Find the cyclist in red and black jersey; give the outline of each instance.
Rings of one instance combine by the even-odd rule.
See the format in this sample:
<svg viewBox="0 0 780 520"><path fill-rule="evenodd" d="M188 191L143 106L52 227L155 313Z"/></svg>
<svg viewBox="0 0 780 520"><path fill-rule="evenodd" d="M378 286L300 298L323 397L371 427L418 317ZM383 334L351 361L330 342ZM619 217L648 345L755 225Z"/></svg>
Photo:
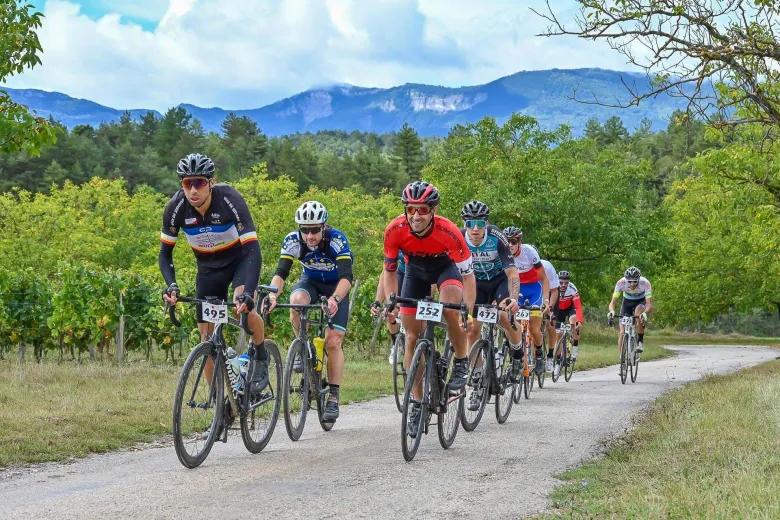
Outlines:
<svg viewBox="0 0 780 520"><path fill-rule="evenodd" d="M559 283L558 294L558 300L554 307L555 321L562 323L569 321L573 327L571 331L572 335L572 358L576 359L578 355L579 338L580 338L583 321L583 314L580 296L578 290L574 284L570 282L571 274L567 271L560 271L558 274ZM556 345L560 335L556 335L555 343Z"/></svg>
<svg viewBox="0 0 780 520"><path fill-rule="evenodd" d="M268 385L268 356L264 346L264 322L255 310L254 301L262 264L262 258L254 224L245 201L233 187L214 183L215 166L211 159L204 155L193 153L181 159L176 170L183 186L167 204L164 210L158 264L168 287L163 294L164 301L175 306L179 292L173 261L173 249L178 239L179 230L182 230L195 255L198 269L196 276L196 298L211 296L227 300L229 285L233 286L233 299L237 304L236 313L248 313L248 325L254 331L249 350L257 362L250 378L253 393ZM198 325L202 341L206 340L213 330L214 324L203 321L201 306L197 305ZM211 380L210 371L214 368L210 361L206 364L207 380Z"/></svg>
<svg viewBox="0 0 780 520"><path fill-rule="evenodd" d="M395 275L399 250L403 250L408 260L401 297L420 299L430 295L431 284L437 284L439 291L439 301L449 303L459 303L465 301L469 309L473 308L476 297L476 282L472 265L472 256L464 237L457 226L446 218L436 215L439 201L439 192L433 185L417 180L405 187L401 199L405 206L405 214L394 219L386 228L384 238L385 267L383 276L386 296L398 292L398 282ZM464 331L460 327L458 310L444 310L449 336L455 350L455 358L450 386L455 389L464 387L468 376L468 347ZM405 364L410 365L417 339L423 324L415 319L415 309L402 305L400 311L402 322L406 331L406 343ZM410 435L415 436L420 412L419 404L415 404L409 415ZM422 391L418 383L414 388L415 398L420 399Z"/></svg>

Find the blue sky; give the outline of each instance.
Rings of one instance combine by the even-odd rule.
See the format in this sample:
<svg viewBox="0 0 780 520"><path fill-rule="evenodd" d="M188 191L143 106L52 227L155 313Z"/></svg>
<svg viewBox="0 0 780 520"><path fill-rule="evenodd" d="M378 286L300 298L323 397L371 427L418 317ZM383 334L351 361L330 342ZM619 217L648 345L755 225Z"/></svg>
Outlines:
<svg viewBox="0 0 780 520"><path fill-rule="evenodd" d="M9 87L57 91L117 108L148 108L163 110L181 103L236 109L257 108L315 86L343 83L369 87L389 87L406 83L427 83L454 87L485 83L522 70L592 67L629 70L623 57L602 44L572 39L536 37L548 24L528 9L545 10L545 0L64 0L40 0L36 7L46 15L39 35L43 48L42 65L6 80ZM577 4L572 0L552 0L553 8L561 20L571 20Z"/></svg>

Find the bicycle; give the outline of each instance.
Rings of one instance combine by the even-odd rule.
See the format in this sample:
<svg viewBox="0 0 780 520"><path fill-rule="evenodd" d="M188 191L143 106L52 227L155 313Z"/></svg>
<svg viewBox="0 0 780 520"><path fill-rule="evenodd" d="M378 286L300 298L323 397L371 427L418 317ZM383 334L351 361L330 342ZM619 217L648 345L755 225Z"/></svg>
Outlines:
<svg viewBox="0 0 780 520"><path fill-rule="evenodd" d="M516 315L516 320L520 322L521 326L521 347L524 354L523 358L522 379L522 396L529 400L534 383L535 354L531 337L530 328L530 319L532 314L536 315L540 310L540 306L533 305L529 305L529 301L525 299L525 304L521 305ZM521 396L518 384L514 388L513 399L515 404L519 404ZM515 362L512 366L513 379L516 381L517 378Z"/></svg>
<svg viewBox="0 0 780 520"><path fill-rule="evenodd" d="M395 343L392 348L393 380L395 401L399 412L403 412L403 391L405 387L407 379L407 373L405 365L404 367L405 358L404 354L405 350L405 330L399 319L399 331Z"/></svg>
<svg viewBox="0 0 780 520"><path fill-rule="evenodd" d="M509 344L502 327L497 325L499 312L505 312L505 308L495 305L479 305L476 319L482 323L481 337L472 345L469 354L470 373L466 384L466 388L471 388L471 398L468 404L463 406L461 420L464 430L473 431L480 422L490 395L496 396L495 403L496 418L499 424L505 423L511 411L513 402L514 384L508 394L506 390L510 383L508 365L512 362L509 353ZM510 324L516 330L513 313L510 317ZM469 410L475 400L476 410Z"/></svg>
<svg viewBox="0 0 780 520"><path fill-rule="evenodd" d="M541 323L543 341L542 342L542 362L545 367L545 369L537 375L537 380L539 388L543 388L546 377L547 370L546 369L546 362L548 358L549 351L548 342L548 334L547 325L550 318L548 311L542 314L542 325Z"/></svg>
<svg viewBox="0 0 780 520"><path fill-rule="evenodd" d="M621 384L625 384L629 371L631 375L631 382L635 383L638 372L638 368L640 360L640 356L636 349L637 344L636 323L639 318L634 315L620 315L620 324L624 325L623 341L620 355L621 359L620 372ZM613 325L612 319L609 319L609 327Z"/></svg>
<svg viewBox="0 0 780 520"><path fill-rule="evenodd" d="M569 382L573 373L576 360L571 357L571 350L569 347L571 340L571 324L567 322L562 322L557 324L556 333L561 334L561 336L557 342L554 353L554 366L552 375L553 383L559 380L561 369L564 371L565 382Z"/></svg>
<svg viewBox="0 0 780 520"><path fill-rule="evenodd" d="M439 440L442 448L447 449L452 445L456 436L462 412L464 389L453 391L449 389L449 380L454 359L454 348L449 340L445 340L444 355L440 354L436 348L436 339L434 334L435 324L442 320L444 308L459 310L464 324L467 323L468 311L465 303L456 304L435 302L430 296L422 300L398 297L392 293L388 301L387 312L391 312L398 303L416 306L416 319L428 322L425 329L417 340L413 356L408 370L404 393L401 430L402 451L405 461L411 461L417 453L423 432L427 435L433 413L437 413L437 425ZM415 436L410 436L408 429L408 418L412 407L420 407L420 412ZM422 386L422 396L417 400L413 394L413 388L418 380Z"/></svg>
<svg viewBox="0 0 780 520"><path fill-rule="evenodd" d="M250 453L258 453L263 450L270 440L277 422L280 404L281 358L277 345L272 340L265 340L264 346L268 354L269 372L269 384L258 393L248 391L248 386L242 369L238 374L233 369L224 337L223 328L228 325L243 329L250 337L253 333L248 327L247 314L242 314L238 321L228 315L227 308L236 307L235 303L208 297L204 299L179 296L177 302L202 304L204 319L216 324L210 338L195 346L186 359L178 382L173 409L173 432L175 451L181 463L188 468L195 468L205 460L217 439L227 442L228 433L236 417L240 418L240 428L244 444ZM175 315L175 306L166 305L166 312L175 326L180 327L181 323ZM277 288L273 286L260 286L258 291L262 298L270 292L276 292ZM251 375L255 361L251 356L246 373ZM186 422L192 412L192 422Z"/></svg>
<svg viewBox="0 0 780 520"><path fill-rule="evenodd" d="M319 424L325 432L332 430L334 422L322 420L330 387L327 380L327 349L323 346L321 355L308 335L309 311L319 310L319 319L317 323L317 338L324 338L325 325L332 330L333 324L327 312L327 298L321 295L319 304L277 304L274 309L287 308L296 310L300 315L298 333L288 349L283 382L283 401L285 425L289 438L294 441L299 440L304 428L308 410L312 408L312 401L316 402ZM323 366L326 370L323 374Z"/></svg>

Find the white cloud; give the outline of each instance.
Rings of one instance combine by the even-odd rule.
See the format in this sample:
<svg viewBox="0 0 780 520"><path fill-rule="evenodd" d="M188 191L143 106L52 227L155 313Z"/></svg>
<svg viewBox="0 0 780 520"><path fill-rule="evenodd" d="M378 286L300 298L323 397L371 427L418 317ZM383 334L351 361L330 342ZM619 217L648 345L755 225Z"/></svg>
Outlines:
<svg viewBox="0 0 780 520"><path fill-rule="evenodd" d="M162 110L182 102L227 108L255 108L317 85L340 82L364 86L387 87L409 82L455 86L484 83L521 70L590 67L626 69L623 57L598 44L559 38L549 39L534 37L546 24L528 9L528 3L511 0L475 2L468 0L372 0L172 0L155 31L148 31L113 14L94 20L82 14L77 4L59 0L46 2L44 24L39 33L44 50L42 66L7 81L10 87L56 90L118 108L154 108Z"/></svg>

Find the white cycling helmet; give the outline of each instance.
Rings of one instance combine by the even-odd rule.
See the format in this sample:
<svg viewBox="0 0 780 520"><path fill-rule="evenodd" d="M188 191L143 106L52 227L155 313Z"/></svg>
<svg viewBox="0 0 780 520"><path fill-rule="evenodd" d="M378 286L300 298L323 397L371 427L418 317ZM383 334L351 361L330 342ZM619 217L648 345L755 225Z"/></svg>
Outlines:
<svg viewBox="0 0 780 520"><path fill-rule="evenodd" d="M297 210L295 216L295 222L299 225L311 225L324 224L328 218L328 213L325 207L320 202L314 201L306 201Z"/></svg>

